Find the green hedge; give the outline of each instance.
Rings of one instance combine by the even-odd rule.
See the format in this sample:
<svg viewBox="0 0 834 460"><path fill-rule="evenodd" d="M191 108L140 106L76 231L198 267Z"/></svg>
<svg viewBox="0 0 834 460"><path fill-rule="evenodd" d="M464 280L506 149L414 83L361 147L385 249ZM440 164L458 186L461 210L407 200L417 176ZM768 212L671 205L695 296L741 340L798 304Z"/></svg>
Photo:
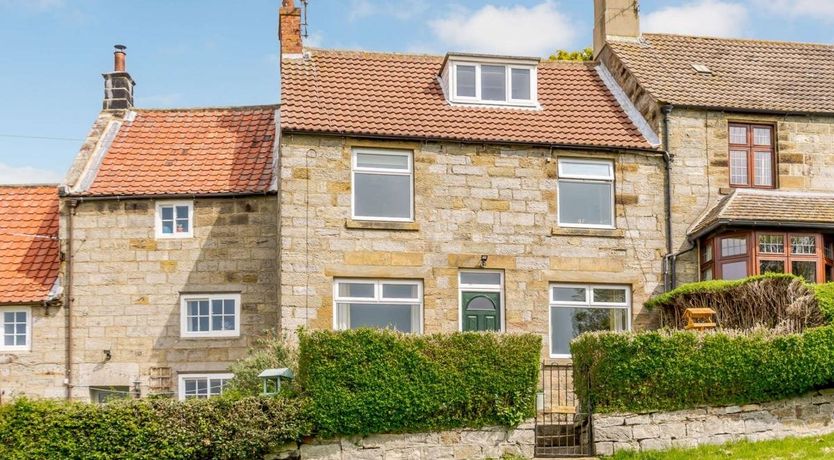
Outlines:
<svg viewBox="0 0 834 460"><path fill-rule="evenodd" d="M701 334L687 331L656 331L636 333L614 333L608 332L584 334L573 341L571 347L574 362L577 391L586 397L588 390L596 412L672 410L708 405L744 404L775 400L801 394L810 390L834 384L834 326L824 326L796 334L776 335L763 331L751 333L715 332Z"/></svg>
<svg viewBox="0 0 834 460"><path fill-rule="evenodd" d="M644 303L644 307L651 309L659 308L672 303L679 297L690 295L697 295L722 292L737 287L766 280L785 280L789 281L801 278L791 274L769 273L762 275L757 275L737 280L715 280L696 282L683 284L677 288L655 296Z"/></svg>
<svg viewBox="0 0 834 460"><path fill-rule="evenodd" d="M165 399L150 399L134 401L116 401L103 405L46 400L36 401L20 399L11 404L0 406L0 458L5 460L34 459L260 459L269 448L311 433L311 425L305 414L304 401L299 399L271 398L246 398L234 401L226 398L214 398L209 400L193 400L182 402Z"/></svg>
<svg viewBox="0 0 834 460"><path fill-rule="evenodd" d="M458 333L439 335L407 335L385 330L359 329L348 331L302 331L300 336L299 383L310 400L310 413L321 436L437 430L456 427L476 427L496 424L513 426L534 414L542 336L529 334L521 335L482 333Z"/></svg>

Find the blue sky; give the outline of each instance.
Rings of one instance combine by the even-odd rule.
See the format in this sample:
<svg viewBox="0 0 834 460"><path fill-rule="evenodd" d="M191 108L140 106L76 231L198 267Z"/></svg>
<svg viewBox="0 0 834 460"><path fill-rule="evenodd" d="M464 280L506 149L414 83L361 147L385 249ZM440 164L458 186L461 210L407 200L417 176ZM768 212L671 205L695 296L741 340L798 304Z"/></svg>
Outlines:
<svg viewBox="0 0 834 460"><path fill-rule="evenodd" d="M136 81L136 102L139 107L177 107L267 104L278 101L278 80L276 22L280 0L143 0L128 2L100 0L0 0L0 183L60 181L100 109L103 92L101 73L112 69L112 44L122 43L128 46L128 69ZM452 50L531 55L545 55L558 48L579 49L591 44L593 0L309 0L309 44L317 47L436 53ZM641 25L644 30L691 34L834 43L834 0L641 0ZM57 139L36 139L16 136L48 137Z"/></svg>

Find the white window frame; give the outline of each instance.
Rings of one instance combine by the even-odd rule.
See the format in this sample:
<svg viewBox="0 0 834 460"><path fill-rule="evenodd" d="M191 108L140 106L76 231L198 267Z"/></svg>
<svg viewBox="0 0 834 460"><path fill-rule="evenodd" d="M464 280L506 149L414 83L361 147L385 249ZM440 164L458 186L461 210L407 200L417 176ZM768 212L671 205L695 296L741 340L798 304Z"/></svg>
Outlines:
<svg viewBox="0 0 834 460"><path fill-rule="evenodd" d="M548 353L551 358L571 358L571 354L554 354L552 341L553 335L552 312L552 308L575 308L577 307L589 309L610 309L614 308L619 309L626 310L626 320L625 331L631 331L632 327L632 290L630 285L602 284L555 283L550 283L548 287L548 298L549 302L547 316L548 314ZM625 303L597 302L593 301L592 289L625 289L626 297ZM553 294L553 288L585 288L585 301L555 301Z"/></svg>
<svg viewBox="0 0 834 460"><path fill-rule="evenodd" d="M19 352L26 351L30 351L32 346L32 324L33 320L32 316L31 307L25 306L4 306L0 308L0 351ZM5 322L3 317L5 312L11 312L18 313L22 312L26 314L26 329L25 334L26 342L23 346L18 345L8 346L4 345L5 331L4 332Z"/></svg>
<svg viewBox="0 0 834 460"><path fill-rule="evenodd" d="M157 239L173 239L192 238L194 235L194 201L158 201L155 205L155 235ZM176 232L176 206L187 206L189 214L189 230L186 232ZM163 233L162 228L162 207L174 207L174 225L175 223L174 233L168 234Z"/></svg>
<svg viewBox="0 0 834 460"><path fill-rule="evenodd" d="M499 326L499 332L505 332L505 315L504 270L472 269L460 269L458 275L458 330L463 332L463 292L498 292L500 301L499 310L500 317ZM462 273L495 273L499 274L499 285L489 284L468 284L462 282Z"/></svg>
<svg viewBox="0 0 834 460"><path fill-rule="evenodd" d="M616 229L616 210L615 193L616 183L613 160L602 160L571 157L562 157L557 159L558 170L557 189L557 223L559 227L582 228ZM611 219L611 225L589 224L580 224L567 222L563 222L561 217L562 211L562 206L559 206L560 195L560 184L563 182L576 183L593 183L600 184L604 183L610 185L611 207L610 213ZM594 175L572 174L565 174L563 171L563 164L571 164L595 164L608 166L610 175L605 177Z"/></svg>
<svg viewBox="0 0 834 460"><path fill-rule="evenodd" d="M412 312L411 320L413 329L410 334L423 334L424 298L423 281L411 279L375 279L353 278L335 278L333 284L333 330L350 330L350 312L349 307L345 313L340 312L339 303L361 303L372 304L377 303L410 305L419 304L417 310ZM417 286L417 298L407 299L396 298L392 299L383 297L383 286L389 284L407 284ZM360 297L339 297L339 283L365 284L374 285L374 298Z"/></svg>
<svg viewBox="0 0 834 460"><path fill-rule="evenodd" d="M241 310L241 293L208 293L206 294L182 294L180 297L180 319L181 329L180 336L183 338L204 338L227 337L240 337ZM187 307L189 301L194 301L196 300L207 300L209 303L209 322L211 325L211 304L213 300L234 300L235 304L235 328L231 331L188 331L188 312Z"/></svg>
<svg viewBox="0 0 834 460"><path fill-rule="evenodd" d="M449 94L452 102L468 104L509 106L536 107L538 105L537 100L537 67L534 65L524 65L512 64L504 62L487 62L453 61L450 66L449 85ZM481 78L481 65L494 66L501 66L505 67L505 100L501 101L489 100L482 99ZM457 66L475 66L475 97L461 96L457 95ZM512 69L524 69L530 71L530 99L512 99Z"/></svg>
<svg viewBox="0 0 834 460"><path fill-rule="evenodd" d="M229 380L234 378L234 374L230 373L182 373L178 375L178 399L182 401L186 400L185 389L185 380L190 379L227 379ZM220 395L212 395L208 394L207 398L215 397ZM207 388L210 388L210 382L207 381Z"/></svg>
<svg viewBox="0 0 834 460"><path fill-rule="evenodd" d="M399 222L414 222L414 156L412 151L404 150L369 148L361 148L357 147L352 149L351 160L351 218L355 220L372 221ZM392 217L360 216L356 214L356 173L395 176L409 176L409 191L410 195L409 206L409 217L404 218ZM408 161L407 169L373 168L358 166L358 154L364 154L398 156L406 157Z"/></svg>

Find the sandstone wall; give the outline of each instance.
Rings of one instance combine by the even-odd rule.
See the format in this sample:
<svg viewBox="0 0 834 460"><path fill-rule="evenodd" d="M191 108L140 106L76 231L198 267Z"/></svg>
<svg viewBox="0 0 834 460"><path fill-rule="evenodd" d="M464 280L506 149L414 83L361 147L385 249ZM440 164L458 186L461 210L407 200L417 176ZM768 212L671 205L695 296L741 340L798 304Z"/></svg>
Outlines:
<svg viewBox="0 0 834 460"><path fill-rule="evenodd" d="M27 351L0 351L0 400L5 401L22 396L60 398L65 396L64 376L65 366L65 310L61 307L46 307L33 304L30 308L32 323L31 349Z"/></svg>
<svg viewBox="0 0 834 460"><path fill-rule="evenodd" d="M72 381L74 399L88 399L90 386L130 386L137 379L141 382L142 394L150 392L150 368L169 368L171 377L166 391L176 391L178 372L225 371L232 362L243 356L256 337L265 330L279 328L277 294L277 197L272 195L232 198L194 199L194 237L185 239L154 239L154 200L88 201L80 203L73 218L73 275ZM180 293L240 292L242 297L241 336L233 338L180 338ZM63 346L53 349L56 354L63 354ZM111 358L107 360L103 350L110 350ZM61 229L66 239L65 220Z"/></svg>
<svg viewBox="0 0 834 460"><path fill-rule="evenodd" d="M480 429L459 429L440 432L405 434L380 434L361 437L341 438L333 440L320 440L304 443L299 446L288 446L265 458L270 460L287 458L291 455L300 455L301 460L383 460L406 459L425 460L484 459L491 458L498 459L507 454L533 458L534 442L534 424L532 420L524 423L515 429L509 429L501 427L487 427Z"/></svg>
<svg viewBox="0 0 834 460"><path fill-rule="evenodd" d="M638 450L643 451L667 449L676 447L690 448L706 444L721 444L732 441L744 440L757 441L795 436L807 436L834 433L834 390L829 389L811 393L801 397L760 404L704 408L671 412L661 412L642 414L594 414L594 440L597 455L610 455L619 450Z"/></svg>
<svg viewBox="0 0 834 460"><path fill-rule="evenodd" d="M664 248L661 158L649 155L509 148L443 143L412 143L374 141L294 134L284 136L281 151L281 272L282 326L291 332L301 325L327 330L333 327L332 284L334 277L414 278L424 281L424 332L458 331L458 270L479 267L480 255L488 255L487 268L505 271L506 332L529 331L548 336L548 283L559 282L627 284L633 287L634 317L639 328L649 322L649 316L641 312L641 304L662 286L661 264ZM411 224L373 224L351 221L350 158L352 146L412 149L415 153L415 222ZM556 157L614 158L616 173L616 230L582 230L557 227Z"/></svg>

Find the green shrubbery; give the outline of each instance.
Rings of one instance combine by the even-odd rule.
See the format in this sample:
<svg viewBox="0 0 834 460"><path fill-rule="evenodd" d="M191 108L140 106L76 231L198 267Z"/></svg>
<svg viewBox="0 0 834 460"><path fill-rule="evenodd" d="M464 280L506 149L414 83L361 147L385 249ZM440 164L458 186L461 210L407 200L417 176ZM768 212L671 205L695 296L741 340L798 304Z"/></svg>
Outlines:
<svg viewBox="0 0 834 460"><path fill-rule="evenodd" d="M635 333L615 333L607 332L584 334L571 343L575 369L576 389L585 397L589 388L594 408L597 412L672 410L707 405L742 404L769 401L801 394L811 389L834 385L834 326L824 326L796 334L779 335L762 330L749 333L729 332L698 333L685 331L655 331Z"/></svg>
<svg viewBox="0 0 834 460"><path fill-rule="evenodd" d="M224 390L224 394L231 397L259 396L263 389L263 380L257 376L266 369L287 367L295 371L297 367L297 350L291 345L279 334L272 332L258 339L255 346L249 349L246 357L230 366L230 372L234 374L234 377ZM287 389L291 393L295 393L297 389L294 380L284 381L282 387L282 395Z"/></svg>
<svg viewBox="0 0 834 460"><path fill-rule="evenodd" d="M539 361L542 343L539 335L521 335L474 333L417 336L377 330L360 329L340 332L324 331L302 332L300 339L299 382L310 401L310 412L319 433L323 436L434 430L465 426L474 427L496 424L512 426L533 415L538 378Z"/></svg>
<svg viewBox="0 0 834 460"><path fill-rule="evenodd" d="M116 401L102 405L45 400L35 401L20 399L11 404L0 406L0 458L5 460L28 459L229 459L262 458L271 446L298 439L311 432L311 424L306 415L305 400L282 398L247 398L236 400L215 398L208 400L193 400L182 402L165 399L150 399L130 401Z"/></svg>

